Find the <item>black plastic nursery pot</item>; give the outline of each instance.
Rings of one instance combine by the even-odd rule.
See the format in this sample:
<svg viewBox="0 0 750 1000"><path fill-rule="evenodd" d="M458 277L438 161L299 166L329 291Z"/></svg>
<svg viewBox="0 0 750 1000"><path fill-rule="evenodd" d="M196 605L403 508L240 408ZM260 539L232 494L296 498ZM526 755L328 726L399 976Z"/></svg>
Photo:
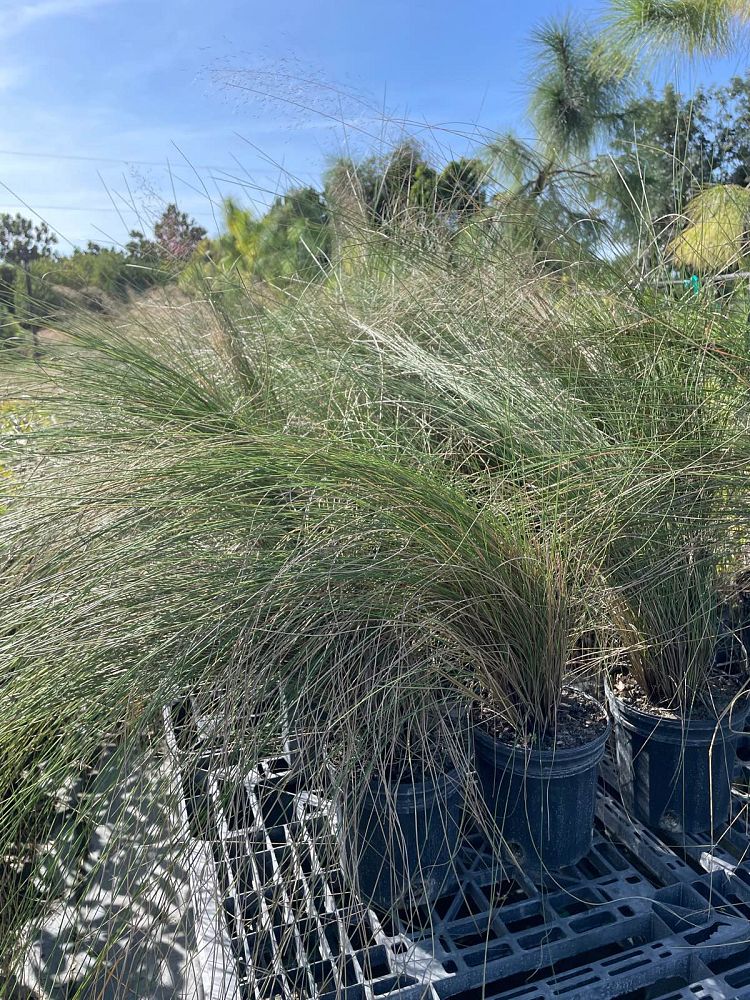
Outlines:
<svg viewBox="0 0 750 1000"><path fill-rule="evenodd" d="M726 607L721 619L715 653L715 661L717 666L732 673L734 666L739 666L740 672L745 673L750 662L750 591L747 586L750 582L746 577L743 589L739 592L737 605L733 613ZM745 724L745 729L738 742L736 750L739 760L747 767L750 763L750 715Z"/></svg>
<svg viewBox="0 0 750 1000"><path fill-rule="evenodd" d="M495 737L479 724L473 729L476 766L484 800L502 836L506 849L529 877L538 878L547 870L554 871L577 862L589 852L592 842L598 771L610 730L602 708L602 730L593 740L573 748L543 750L512 746Z"/></svg>
<svg viewBox="0 0 750 1000"><path fill-rule="evenodd" d="M731 786L736 764L736 753L750 705L747 697L739 698L720 719L676 719L657 716L640 710L620 699L607 684L606 695L613 722L614 746L622 800L629 812L650 827L669 833L707 834L727 820L730 806Z"/></svg>
<svg viewBox="0 0 750 1000"><path fill-rule="evenodd" d="M344 869L362 899L376 910L387 911L407 901L433 901L449 887L454 877L454 863L459 841L463 803L463 789L456 770L451 769L426 775L414 782L405 776L400 780L392 782L380 776L372 778L363 788L351 789L338 809Z"/></svg>

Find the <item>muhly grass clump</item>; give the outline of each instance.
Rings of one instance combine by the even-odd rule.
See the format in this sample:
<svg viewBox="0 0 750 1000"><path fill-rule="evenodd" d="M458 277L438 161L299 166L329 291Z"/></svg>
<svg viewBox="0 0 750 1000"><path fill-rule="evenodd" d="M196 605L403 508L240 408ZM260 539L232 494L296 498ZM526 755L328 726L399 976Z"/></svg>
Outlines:
<svg viewBox="0 0 750 1000"><path fill-rule="evenodd" d="M564 275L531 270L524 276L485 255L451 263L402 245L385 257L380 240L378 268L345 274L260 305L240 289L175 312L139 313L113 330L83 320L23 388L45 420L5 439L22 484L3 515L0 629L5 667L0 703L0 856L24 855L37 873L44 869L45 822L29 837L29 824L44 811L50 782L59 788L109 741L158 759L163 706L194 694L219 704L225 723L213 735L248 767L269 749L274 730L294 728L304 766L326 785L325 757L338 761L338 784L417 758L432 767L466 753L454 721L480 705L528 744L553 731L564 685L624 659L654 702L687 704L708 681L715 579L746 540L748 366L739 317L717 315L702 298L667 303L607 265L571 267ZM8 882L3 909L8 969L23 958L30 917L52 904L52 887L28 880Z"/></svg>
<svg viewBox="0 0 750 1000"><path fill-rule="evenodd" d="M611 620L628 622L619 631L625 649L663 649L663 654L632 657L633 668L673 660L664 677L642 682L655 701L685 704L708 682L712 660L709 636L716 624L719 588L704 588L703 577L718 577L736 561L746 534L747 407L748 367L743 299L717 307L708 292L698 296L656 292L619 268L599 262L519 277L490 257L435 281L435 260L416 255L409 262L398 255L388 282L353 278L312 290L287 309L282 305L262 322L264 343L277 343L276 360L287 393L301 387L292 410L338 434L374 440L385 433L458 472L480 496L496 498L519 487L543 506L549 504L595 546L601 584L614 592ZM694 596L681 602L678 593L696 589ZM633 605L622 619L623 603Z"/></svg>

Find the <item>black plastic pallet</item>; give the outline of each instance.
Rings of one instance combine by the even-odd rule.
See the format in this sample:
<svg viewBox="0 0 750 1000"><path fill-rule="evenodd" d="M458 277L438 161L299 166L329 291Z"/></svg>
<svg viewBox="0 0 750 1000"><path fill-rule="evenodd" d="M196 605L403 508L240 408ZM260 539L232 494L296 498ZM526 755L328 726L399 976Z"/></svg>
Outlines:
<svg viewBox="0 0 750 1000"><path fill-rule="evenodd" d="M602 787L593 847L587 858L536 885L507 862L499 862L479 833L468 834L456 860L456 886L432 904L414 904L382 918L363 906L342 873L331 804L305 789L287 753L251 772L238 787L220 762L203 770L203 785L186 796L185 819L194 823L196 793L206 798L196 813L211 816L212 840L195 840L194 896L205 991L212 1000L307 1000L373 1000L380 997L440 1000L576 998L633 1000L650 998L750 998L750 880L739 848L747 834L737 827L730 851L696 843L668 844L626 816L616 798ZM179 766L179 750L173 736L169 742Z"/></svg>
<svg viewBox="0 0 750 1000"><path fill-rule="evenodd" d="M649 850L647 842L659 849L666 845L677 855L704 871L722 871L732 882L731 899L744 906L750 903L750 796L747 783L750 776L750 769L742 766L737 769L731 803L731 814L728 822L716 829L709 839L694 835L661 833L659 837L647 830L620 809L618 813L611 813L607 818L607 827L611 832L638 841L640 853ZM611 760L605 758L602 769L602 783L617 801L617 781ZM608 807L600 803L599 812ZM746 912L750 918L750 906Z"/></svg>

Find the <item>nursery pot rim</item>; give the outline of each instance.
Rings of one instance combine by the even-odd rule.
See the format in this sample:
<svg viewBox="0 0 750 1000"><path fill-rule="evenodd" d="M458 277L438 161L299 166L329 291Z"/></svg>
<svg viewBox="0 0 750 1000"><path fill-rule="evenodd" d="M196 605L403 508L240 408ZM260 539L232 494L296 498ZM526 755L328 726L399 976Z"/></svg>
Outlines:
<svg viewBox="0 0 750 1000"><path fill-rule="evenodd" d="M491 733L480 723L475 724L473 731L479 752L486 756L494 756L496 763L502 763L512 771L533 778L553 774L557 777L571 776L587 770L602 759L611 730L611 722L604 706L589 694L575 690L577 694L582 696L601 710L604 724L602 730L594 737L576 746L565 748L540 749L509 743Z"/></svg>
<svg viewBox="0 0 750 1000"><path fill-rule="evenodd" d="M454 763L448 763L426 775L422 780L412 781L407 778L408 771L397 781L392 781L385 773L375 772L364 781L351 776L346 783L346 789L339 787L339 794L346 794L357 788L362 789L367 788L367 795L373 799L394 800L398 803L414 801L417 796L426 797L441 790L449 790L454 791L461 788L461 780L458 768ZM331 776L335 777L336 769L329 762L328 769Z"/></svg>
<svg viewBox="0 0 750 1000"><path fill-rule="evenodd" d="M724 736L740 738L745 720L750 710L750 691L741 692L729 703L721 714L715 718L671 717L645 711L623 699L614 691L609 677L605 677L605 695L612 715L618 725L631 732L652 736L662 742L677 743L684 746L699 746L711 741L720 730Z"/></svg>
<svg viewBox="0 0 750 1000"><path fill-rule="evenodd" d="M416 795L427 794L446 788L451 785L458 786L460 782L458 769L452 763L427 774L417 781L409 780L407 771L394 782L388 775L377 773L370 776L367 780L369 792L373 797L381 799L395 799L399 801L413 801Z"/></svg>

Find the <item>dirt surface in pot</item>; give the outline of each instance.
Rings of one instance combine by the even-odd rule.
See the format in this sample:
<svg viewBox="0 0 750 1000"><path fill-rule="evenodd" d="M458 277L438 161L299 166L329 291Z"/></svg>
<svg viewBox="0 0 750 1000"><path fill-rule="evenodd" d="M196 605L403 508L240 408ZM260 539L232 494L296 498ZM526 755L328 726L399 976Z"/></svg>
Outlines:
<svg viewBox="0 0 750 1000"><path fill-rule="evenodd" d="M607 711L597 702L576 690L566 690L555 717L551 718L544 733L520 732L506 720L493 713L489 706L482 706L474 710L474 721L497 739L509 745L539 750L572 749L583 746L592 741L605 730L607 723Z"/></svg>
<svg viewBox="0 0 750 1000"><path fill-rule="evenodd" d="M692 719L709 721L720 716L746 685L747 677L716 670L710 677L708 690L702 698L695 698L689 714ZM620 674L613 679L613 690L617 697L630 706L642 712L660 718L679 720L685 717L685 712L681 706L672 707L655 705L634 677L628 674Z"/></svg>

